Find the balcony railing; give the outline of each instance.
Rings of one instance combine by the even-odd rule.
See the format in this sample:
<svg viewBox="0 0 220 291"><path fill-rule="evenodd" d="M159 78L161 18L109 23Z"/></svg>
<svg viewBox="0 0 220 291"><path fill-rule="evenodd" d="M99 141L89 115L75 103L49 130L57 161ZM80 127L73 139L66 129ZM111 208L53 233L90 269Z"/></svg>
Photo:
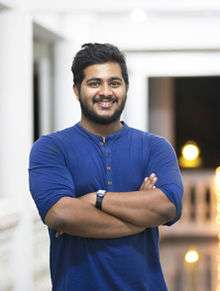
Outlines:
<svg viewBox="0 0 220 291"><path fill-rule="evenodd" d="M173 236L182 236L213 237L217 237L219 230L219 226L216 221L217 213L217 195L214 181L215 175L214 171L203 171L193 170L189 171L183 171L184 192L182 218L174 225L165 229L164 227L161 227L161 233L162 237Z"/></svg>

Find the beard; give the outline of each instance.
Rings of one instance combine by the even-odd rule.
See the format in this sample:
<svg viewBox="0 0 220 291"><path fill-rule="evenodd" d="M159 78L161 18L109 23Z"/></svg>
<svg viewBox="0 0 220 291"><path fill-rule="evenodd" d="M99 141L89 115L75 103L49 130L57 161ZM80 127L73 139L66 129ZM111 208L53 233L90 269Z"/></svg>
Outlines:
<svg viewBox="0 0 220 291"><path fill-rule="evenodd" d="M94 123L101 125L108 125L120 119L120 117L124 109L127 97L127 95L125 95L120 105L114 112L111 116L101 116L96 113L93 109L89 107L83 99L79 95L79 100L82 114L89 120L93 122ZM101 100L106 100L114 102L118 102L117 98L111 97L107 97L95 96L93 99L93 103L103 101Z"/></svg>

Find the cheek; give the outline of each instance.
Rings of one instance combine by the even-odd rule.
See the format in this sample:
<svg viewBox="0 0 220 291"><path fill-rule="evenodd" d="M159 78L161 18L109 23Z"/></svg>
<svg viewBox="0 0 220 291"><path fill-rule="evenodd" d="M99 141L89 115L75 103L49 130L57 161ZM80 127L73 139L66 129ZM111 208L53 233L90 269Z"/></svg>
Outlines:
<svg viewBox="0 0 220 291"><path fill-rule="evenodd" d="M119 99L123 99L126 98L126 91L124 90L117 90L119 91L115 92L115 97L116 95Z"/></svg>
<svg viewBox="0 0 220 291"><path fill-rule="evenodd" d="M96 90L94 89L90 89L88 90L81 90L81 98L86 101L90 102L97 93L97 88Z"/></svg>

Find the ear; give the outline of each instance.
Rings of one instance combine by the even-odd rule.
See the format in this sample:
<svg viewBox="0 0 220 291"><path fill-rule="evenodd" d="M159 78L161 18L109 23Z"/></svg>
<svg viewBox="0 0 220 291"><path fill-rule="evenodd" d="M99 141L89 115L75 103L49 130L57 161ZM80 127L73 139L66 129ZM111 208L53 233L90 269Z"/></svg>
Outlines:
<svg viewBox="0 0 220 291"><path fill-rule="evenodd" d="M73 89L74 93L76 96L79 101L79 91L76 85L74 83L73 85Z"/></svg>

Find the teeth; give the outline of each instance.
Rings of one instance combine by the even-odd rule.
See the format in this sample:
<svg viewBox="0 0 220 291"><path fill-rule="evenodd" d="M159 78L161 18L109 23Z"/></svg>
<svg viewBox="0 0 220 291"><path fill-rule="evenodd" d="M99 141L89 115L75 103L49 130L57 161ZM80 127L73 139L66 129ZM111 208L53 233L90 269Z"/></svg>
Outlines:
<svg viewBox="0 0 220 291"><path fill-rule="evenodd" d="M112 106L113 102L109 102L103 101L105 102L101 102L99 103L102 107L107 108L108 108Z"/></svg>

